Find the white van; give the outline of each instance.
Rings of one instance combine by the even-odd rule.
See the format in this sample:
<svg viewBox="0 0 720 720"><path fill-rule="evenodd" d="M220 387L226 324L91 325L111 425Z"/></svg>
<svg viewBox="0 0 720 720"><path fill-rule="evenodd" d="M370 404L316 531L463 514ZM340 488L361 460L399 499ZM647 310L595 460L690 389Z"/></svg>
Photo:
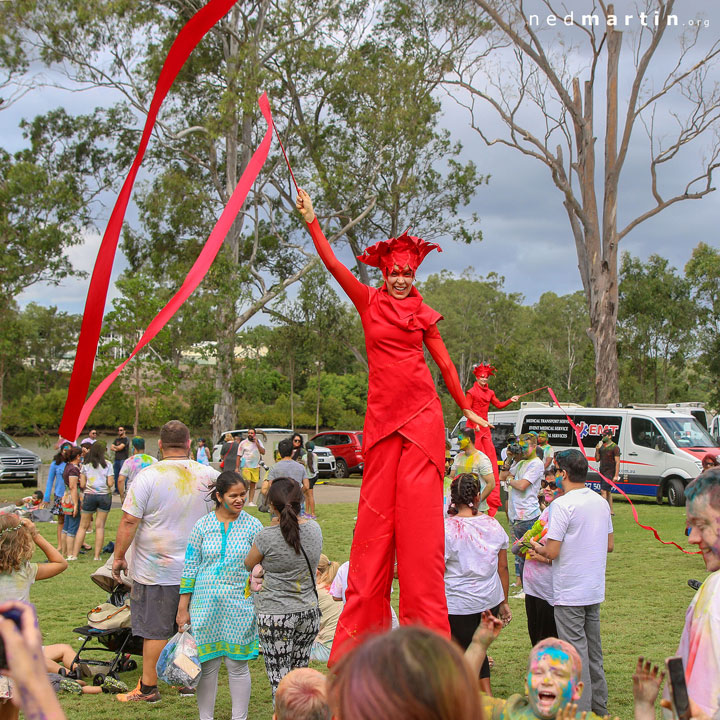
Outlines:
<svg viewBox="0 0 720 720"><path fill-rule="evenodd" d="M609 432L621 450L619 487L628 494L656 497L660 503L666 495L672 506L684 506L684 489L688 482L696 477L702 469L701 458L709 452L720 452L720 446L690 412L673 409L625 408L589 408L564 406L568 414L578 427L590 466L589 485L599 491L600 485L594 455L595 448L604 433ZM512 432L518 435L532 431L547 431L549 443L556 451L578 446L574 431L568 422L564 410L546 403L522 403L520 410L489 412L488 419L495 427L493 434L494 444ZM464 424L464 418L453 431L454 436Z"/></svg>

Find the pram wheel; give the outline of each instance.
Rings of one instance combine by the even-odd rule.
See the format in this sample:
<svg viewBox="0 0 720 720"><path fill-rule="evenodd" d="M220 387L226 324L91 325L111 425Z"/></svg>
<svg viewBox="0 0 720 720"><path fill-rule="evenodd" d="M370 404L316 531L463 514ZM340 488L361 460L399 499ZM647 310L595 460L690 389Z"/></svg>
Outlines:
<svg viewBox="0 0 720 720"><path fill-rule="evenodd" d="M137 662L133 659L126 659L121 662L120 667L121 672L133 671L133 670L137 669Z"/></svg>
<svg viewBox="0 0 720 720"><path fill-rule="evenodd" d="M93 685L96 686L102 686L105 681L105 675L101 673L99 673L93 676Z"/></svg>

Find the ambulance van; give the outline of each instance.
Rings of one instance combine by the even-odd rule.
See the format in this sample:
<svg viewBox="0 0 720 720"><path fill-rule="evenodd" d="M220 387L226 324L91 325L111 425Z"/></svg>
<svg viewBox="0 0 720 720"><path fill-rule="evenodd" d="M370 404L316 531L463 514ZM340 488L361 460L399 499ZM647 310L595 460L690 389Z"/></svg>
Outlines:
<svg viewBox="0 0 720 720"><path fill-rule="evenodd" d="M594 454L603 434L609 433L620 449L620 469L618 486L627 494L655 497L660 504L666 496L672 506L685 506L685 486L701 472L701 458L709 452L720 453L720 443L686 410L670 408L587 408L575 405L564 408L578 427L590 468L588 484L599 492L600 486ZM494 444L499 445L508 434L547 431L549 444L556 450L578 447L577 439L563 409L546 403L522 403L520 410L489 412L488 419L496 427L493 431ZM453 437L464 425L464 418L453 430Z"/></svg>

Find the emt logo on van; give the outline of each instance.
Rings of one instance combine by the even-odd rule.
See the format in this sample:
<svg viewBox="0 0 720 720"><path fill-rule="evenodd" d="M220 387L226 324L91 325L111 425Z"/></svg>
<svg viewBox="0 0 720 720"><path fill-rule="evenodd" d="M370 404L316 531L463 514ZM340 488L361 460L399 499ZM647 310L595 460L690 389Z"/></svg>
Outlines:
<svg viewBox="0 0 720 720"><path fill-rule="evenodd" d="M588 424L582 421L578 424L581 439L584 439L587 435L596 436L601 436L608 434L612 437L617 436L620 425L614 424Z"/></svg>

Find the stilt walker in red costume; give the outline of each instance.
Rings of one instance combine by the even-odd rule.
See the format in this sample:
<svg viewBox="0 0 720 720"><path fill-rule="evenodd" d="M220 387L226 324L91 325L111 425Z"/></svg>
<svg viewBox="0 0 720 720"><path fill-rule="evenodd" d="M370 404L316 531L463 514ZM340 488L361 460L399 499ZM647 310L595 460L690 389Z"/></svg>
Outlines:
<svg viewBox="0 0 720 720"><path fill-rule="evenodd" d="M490 403L496 408L501 409L513 402L517 402L519 398L516 394L506 401L500 401L488 384L488 377L494 374L496 368L481 363L473 366L473 373L477 380L466 394L466 404L478 415L487 421ZM491 462L495 479L495 486L488 498L489 515L494 517L501 505L499 474L496 454L489 426L478 426L472 420L468 420L467 427L476 429L476 436L475 447L487 455Z"/></svg>
<svg viewBox="0 0 720 720"><path fill-rule="evenodd" d="M390 594L396 556L400 586L400 623L421 624L450 637L444 587L444 531L442 509L445 439L442 409L424 354L423 343L439 366L449 391L467 418L480 426L488 424L468 407L458 377L436 325L443 316L425 304L413 284L417 268L427 254L439 246L406 234L375 244L358 257L362 262L381 269L386 283L379 289L364 285L337 259L317 222L308 193L299 189L296 206L308 225L317 253L358 310L364 330L369 369L368 396L363 438L364 474L351 553L346 603L338 624L329 664L333 664L367 634L390 628Z"/></svg>

